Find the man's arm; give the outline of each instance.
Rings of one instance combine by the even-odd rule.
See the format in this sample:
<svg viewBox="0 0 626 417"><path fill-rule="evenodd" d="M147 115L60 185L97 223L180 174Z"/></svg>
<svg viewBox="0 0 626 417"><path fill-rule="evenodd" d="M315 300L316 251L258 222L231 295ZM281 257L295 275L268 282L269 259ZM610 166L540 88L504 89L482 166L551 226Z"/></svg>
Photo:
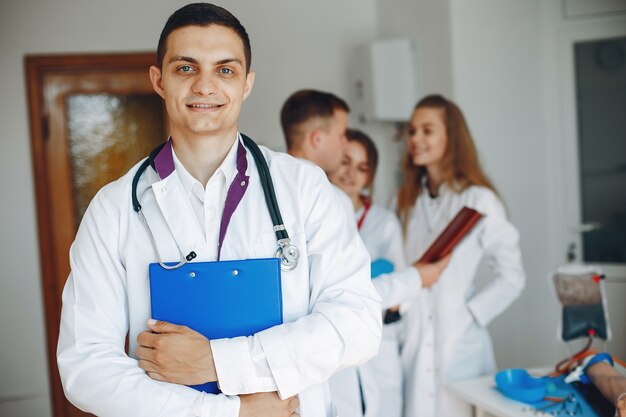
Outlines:
<svg viewBox="0 0 626 417"><path fill-rule="evenodd" d="M613 403L618 411L620 417L626 417L626 378L619 373L613 366L606 362L602 361L589 366L586 371L588 377L605 398Z"/></svg>
<svg viewBox="0 0 626 417"><path fill-rule="evenodd" d="M303 178L289 178L301 187L299 206L304 210L300 214L305 232L296 237L302 254L298 268L283 279L298 280L297 286L308 292L309 300L301 307L309 312L297 320L267 329L247 338L222 339L210 341L222 391L226 393L241 392L255 392L261 387L268 386L268 379L283 399L301 392L311 386L322 383L338 370L365 362L377 352L380 340L382 323L379 297L371 284L369 256L356 230L353 218L348 219L334 191L321 170L304 172ZM222 374L230 377L228 381L221 379ZM281 175L277 171L273 178L277 178ZM263 364L269 372L265 373Z"/></svg>

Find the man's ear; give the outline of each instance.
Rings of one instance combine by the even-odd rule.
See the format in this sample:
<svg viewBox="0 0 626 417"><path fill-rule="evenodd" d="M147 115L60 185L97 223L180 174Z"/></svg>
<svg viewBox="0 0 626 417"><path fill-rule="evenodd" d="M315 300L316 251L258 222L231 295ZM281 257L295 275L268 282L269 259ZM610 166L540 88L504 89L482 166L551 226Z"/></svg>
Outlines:
<svg viewBox="0 0 626 417"><path fill-rule="evenodd" d="M155 66L151 66L149 70L150 79L152 84L153 88L158 95L164 98L164 90L162 84L162 73L159 68Z"/></svg>
<svg viewBox="0 0 626 417"><path fill-rule="evenodd" d="M308 141L311 148L315 149L319 148L323 139L322 135L322 131L319 129L313 129L315 130L311 130L307 136L307 141Z"/></svg>
<svg viewBox="0 0 626 417"><path fill-rule="evenodd" d="M253 85L255 80L255 73L254 71L250 71L246 76L245 86L243 98L244 100L248 97L252 90Z"/></svg>

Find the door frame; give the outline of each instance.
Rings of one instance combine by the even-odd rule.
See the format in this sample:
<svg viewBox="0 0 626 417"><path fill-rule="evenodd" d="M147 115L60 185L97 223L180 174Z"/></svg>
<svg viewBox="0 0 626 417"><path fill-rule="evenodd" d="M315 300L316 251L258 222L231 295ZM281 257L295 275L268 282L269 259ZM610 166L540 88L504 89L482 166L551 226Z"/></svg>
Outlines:
<svg viewBox="0 0 626 417"><path fill-rule="evenodd" d="M551 238L553 251L552 258L564 263L569 244L575 243L575 253L577 261L582 259L582 234L579 230L582 222L581 201L578 116L577 111L575 64L574 45L579 42L592 41L609 38L626 36L626 15L621 14L581 19L565 19L557 2L553 2L549 11L551 22L544 22L544 28L548 28L553 32L548 35L544 53L546 60L545 76L546 130L550 145L550 158L549 177L550 189L558 190L551 195ZM626 282L626 264L612 264L604 263L599 265L610 280Z"/></svg>
<svg viewBox="0 0 626 417"><path fill-rule="evenodd" d="M145 71L148 78L148 67L156 63L156 54L152 52L127 53L104 54L25 55L24 62L28 106L32 161L34 174L37 210L38 236L44 306L46 339L50 389L54 416L61 417L76 415L77 411L65 397L57 368L56 353L62 302L58 295L62 290L59 285L61 281L54 256L47 255L54 252L53 225L50 215L51 199L51 191L41 179L47 175L48 169L47 165L48 157L45 144L49 139L48 116L46 112L44 97L45 76L57 74L68 74L79 75L93 72L126 71L132 72Z"/></svg>

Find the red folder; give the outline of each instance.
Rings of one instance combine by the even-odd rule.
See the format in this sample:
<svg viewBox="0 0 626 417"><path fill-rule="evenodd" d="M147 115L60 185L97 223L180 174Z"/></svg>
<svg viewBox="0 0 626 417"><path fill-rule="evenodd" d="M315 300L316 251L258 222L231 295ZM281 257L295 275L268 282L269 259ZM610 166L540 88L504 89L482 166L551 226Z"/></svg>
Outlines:
<svg viewBox="0 0 626 417"><path fill-rule="evenodd" d="M420 258L418 262L425 263L436 262L451 253L454 248L473 228L484 215L475 210L464 206L450 222L443 231Z"/></svg>

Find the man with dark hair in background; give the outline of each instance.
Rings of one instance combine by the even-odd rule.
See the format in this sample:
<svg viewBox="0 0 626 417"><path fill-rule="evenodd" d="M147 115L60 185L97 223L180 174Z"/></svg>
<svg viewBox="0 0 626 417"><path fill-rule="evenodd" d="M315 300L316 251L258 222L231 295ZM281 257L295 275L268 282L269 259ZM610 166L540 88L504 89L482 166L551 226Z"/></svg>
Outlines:
<svg viewBox="0 0 626 417"><path fill-rule="evenodd" d="M328 175L332 175L340 168L348 143L347 136L349 106L344 100L331 93L310 89L298 90L289 96L283 105L280 115L281 124L289 154L297 158L308 161L318 166ZM368 415L373 415L378 401L378 390L371 386L363 385L363 381L373 381L373 376L361 374L368 369L361 370L354 367L349 367L336 373L329 381L333 403L341 417L363 417L368 409ZM337 197L342 204L338 211L343 210L354 225L354 209L351 201L344 191L333 185Z"/></svg>
<svg viewBox="0 0 626 417"><path fill-rule="evenodd" d="M312 162L324 170L327 174L331 174L339 168L347 144L346 133L348 126L348 118L349 108L346 102L333 94L315 90L301 90L292 94L283 105L280 117L288 153L295 157L301 158Z"/></svg>

